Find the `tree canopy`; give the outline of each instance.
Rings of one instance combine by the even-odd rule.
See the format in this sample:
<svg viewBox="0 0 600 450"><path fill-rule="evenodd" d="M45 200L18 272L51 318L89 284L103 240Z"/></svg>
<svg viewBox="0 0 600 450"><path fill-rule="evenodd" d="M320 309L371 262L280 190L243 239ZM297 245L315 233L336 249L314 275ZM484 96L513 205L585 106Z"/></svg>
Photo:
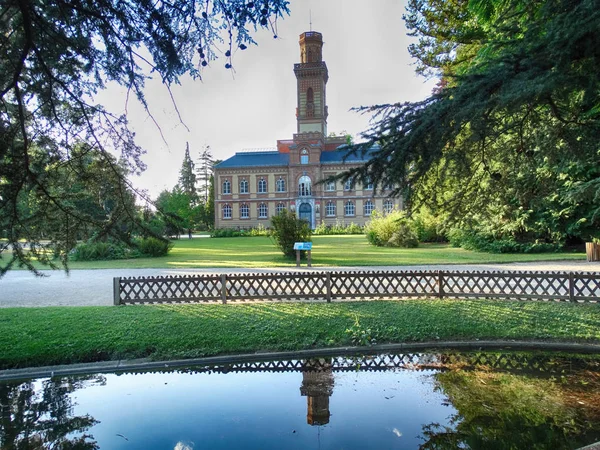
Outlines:
<svg viewBox="0 0 600 450"><path fill-rule="evenodd" d="M410 0L405 17L408 29L418 40L408 49L417 61L417 72L440 78L437 89L424 101L377 105L356 109L374 115L371 127L363 133L364 141L351 147L353 152L362 153L376 146L375 157L363 167L346 173L345 178L373 179L379 186L396 185L395 194L408 196L409 205L426 204L438 212L445 213L451 222L474 225L493 224L494 232L552 240L573 236L588 238L600 234L600 74L597 69L600 65L600 10L594 0L550 0L527 2L519 0Z"/></svg>
<svg viewBox="0 0 600 450"><path fill-rule="evenodd" d="M143 171L142 159L143 151L136 143L125 116L117 116L95 103L94 96L110 82L127 87L128 96L133 95L151 112L144 93L144 82L150 75L160 77L167 89L187 73L195 80L220 55L226 69L232 69L234 53L254 43L250 33L259 28L271 29L276 37L276 19L288 13L287 0L273 0L256 2L241 0L184 0L173 2L98 0L69 1L6 0L0 6L0 24L3 31L0 35L0 224L0 232L7 241L0 241L0 276L16 264L25 265L33 270L29 257L41 257L49 251L62 255L69 251L68 234L72 225L91 218L78 216L65 198L52 192L49 185L54 169L73 171L82 181L87 178L74 168L79 166L73 154L74 147L83 143L98 155L115 176ZM32 227L32 218L20 204L24 194L36 197L47 204L47 213L60 217L64 225L49 238ZM104 232L111 233L115 228L114 220L108 219L89 222ZM131 197L131 185L119 183L122 188L117 199ZM19 239L27 239L30 252L26 255ZM119 154L119 163L109 157ZM131 219L135 220L135 212L130 212ZM39 215L34 222L44 221Z"/></svg>

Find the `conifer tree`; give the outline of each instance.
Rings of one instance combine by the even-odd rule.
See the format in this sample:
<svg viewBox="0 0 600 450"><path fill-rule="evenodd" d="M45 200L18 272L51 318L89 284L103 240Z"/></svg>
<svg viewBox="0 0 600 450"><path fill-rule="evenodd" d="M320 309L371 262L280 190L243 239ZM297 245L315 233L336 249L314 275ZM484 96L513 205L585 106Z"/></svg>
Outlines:
<svg viewBox="0 0 600 450"><path fill-rule="evenodd" d="M196 190L196 181L195 166L190 156L189 143L186 143L186 149L182 166L180 170L179 181L179 185L182 191L187 194L190 199L191 203L197 203L198 197Z"/></svg>

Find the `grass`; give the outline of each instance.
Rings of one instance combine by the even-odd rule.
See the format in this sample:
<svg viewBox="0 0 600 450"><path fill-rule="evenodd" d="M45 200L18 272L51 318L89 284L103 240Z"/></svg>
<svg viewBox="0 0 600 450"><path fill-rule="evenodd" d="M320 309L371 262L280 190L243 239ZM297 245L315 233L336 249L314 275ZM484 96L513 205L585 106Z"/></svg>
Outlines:
<svg viewBox="0 0 600 450"><path fill-rule="evenodd" d="M0 334L2 341L0 356L0 369L148 357L155 359L174 359L259 351L295 350L351 344L353 335L357 330L371 328L379 343L442 340L505 339L536 339L600 343L600 308L595 304L579 305L560 303L470 300L405 300L322 304L318 303L293 303L216 305L159 305L116 307L80 307L14 308L0 309Z"/></svg>
<svg viewBox="0 0 600 450"><path fill-rule="evenodd" d="M474 252L441 244L422 244L419 248L411 249L376 247L369 245L364 235L340 235L336 236L313 236L313 248L312 257L314 266L365 266L449 264L497 263L558 260L582 260L586 257L584 253L505 254L494 254ZM74 261L69 264L72 269L119 268L225 268L229 267L246 268L289 267L295 266L295 261L284 258L271 239L267 237L244 237L240 238L199 238L190 240L185 238L175 241L175 245L168 256L159 258L144 258L128 260L79 262Z"/></svg>

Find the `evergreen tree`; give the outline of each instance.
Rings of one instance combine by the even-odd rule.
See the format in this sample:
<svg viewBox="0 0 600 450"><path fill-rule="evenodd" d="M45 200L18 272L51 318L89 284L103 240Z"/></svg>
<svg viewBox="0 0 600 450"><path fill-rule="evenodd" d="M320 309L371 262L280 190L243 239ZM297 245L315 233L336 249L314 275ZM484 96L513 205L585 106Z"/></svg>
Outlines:
<svg viewBox="0 0 600 450"><path fill-rule="evenodd" d="M388 104L358 109L375 115L372 127L363 133L364 142L352 146L352 152L361 153L377 146L374 156L365 166L348 172L342 178L373 179L378 186L397 185L395 193L409 196L415 206L427 202L434 211L446 212L451 220L465 226L489 226L488 232L497 236L504 235L519 239L539 239L554 241L576 236L586 239L600 233L600 168L597 143L600 132L600 68L600 11L595 0L494 1L410 0L406 17L408 29L419 41L409 49L418 62L418 71L440 76L438 88L424 102Z"/></svg>
<svg viewBox="0 0 600 450"><path fill-rule="evenodd" d="M204 203L208 203L210 196L209 189L210 191L210 184L213 173L213 168L215 161L213 158L210 146L206 146L199 156L197 172L197 179L199 184L198 191L201 197L203 197Z"/></svg>
<svg viewBox="0 0 600 450"><path fill-rule="evenodd" d="M8 240L0 244L0 276L17 263L35 270L29 259L56 253L66 261L72 224L80 219L68 198L52 191L51 184L58 176L57 171L66 169L81 180L87 180L89 174L78 172L72 160L73 143L82 141L99 153L103 161L115 175L122 172L121 165L115 164L109 157L114 150L123 155L122 165L127 173L145 170L141 158L144 152L136 143L125 116L112 114L93 100L108 83L117 83L133 93L147 110L149 105L144 94L144 82L151 76L157 76L168 87L187 75L199 79L203 69L220 54L224 54L224 68L233 69L233 53L254 43L251 33L259 28L270 29L275 36L276 19L289 12L287 0L271 0L267 2L248 2L244 0L180 0L176 2L125 2L116 0L38 1L6 0L0 3L0 25L5 32L1 33L0 75L0 230ZM39 203L48 206L33 223L20 206L21 199L27 195L34 196ZM36 225L44 222L46 216L62 221L50 243ZM107 221L98 225L102 234L120 228L116 222ZM121 206L129 202L130 195L120 191L116 198ZM126 214L133 218L138 213L127 208ZM27 239L27 253L23 244L21 239ZM35 152L42 152L44 157L36 157ZM123 184L130 185L122 174Z"/></svg>
<svg viewBox="0 0 600 450"><path fill-rule="evenodd" d="M189 198L191 203L193 204L197 203L198 197L196 190L196 181L195 166L190 156L189 147L189 143L186 143L186 148L184 158L180 172L179 181L179 185L181 189Z"/></svg>

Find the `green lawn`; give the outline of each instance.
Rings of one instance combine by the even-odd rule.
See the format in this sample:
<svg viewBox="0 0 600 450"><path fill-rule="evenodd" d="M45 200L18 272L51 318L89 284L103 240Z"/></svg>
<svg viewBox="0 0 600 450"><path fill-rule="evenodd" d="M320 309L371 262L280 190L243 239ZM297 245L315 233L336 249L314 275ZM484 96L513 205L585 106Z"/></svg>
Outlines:
<svg viewBox="0 0 600 450"><path fill-rule="evenodd" d="M561 303L471 300L407 300L340 303L293 303L216 305L159 305L112 307L78 307L18 308L0 309L0 334L2 341L0 356L0 369L21 367L146 357L157 359L173 359L245 352L308 349L352 344L352 334L346 331L358 321L358 330L372 328L379 343L421 341L491 339L538 339L600 343L600 307L595 304L582 305Z"/></svg>
<svg viewBox="0 0 600 450"><path fill-rule="evenodd" d="M417 249L381 248L369 245L364 235L343 235L339 236L313 236L313 266L367 266L445 264L494 263L572 259L582 260L586 257L584 253L503 254L494 254L473 252L440 244L423 244ZM185 238L178 240L167 257L159 258L144 258L132 260L85 262L72 262L70 267L74 269L107 268L209 268L237 267L242 268L285 267L295 266L295 262L284 258L271 239L267 237L244 237L242 238L198 238L190 240Z"/></svg>

